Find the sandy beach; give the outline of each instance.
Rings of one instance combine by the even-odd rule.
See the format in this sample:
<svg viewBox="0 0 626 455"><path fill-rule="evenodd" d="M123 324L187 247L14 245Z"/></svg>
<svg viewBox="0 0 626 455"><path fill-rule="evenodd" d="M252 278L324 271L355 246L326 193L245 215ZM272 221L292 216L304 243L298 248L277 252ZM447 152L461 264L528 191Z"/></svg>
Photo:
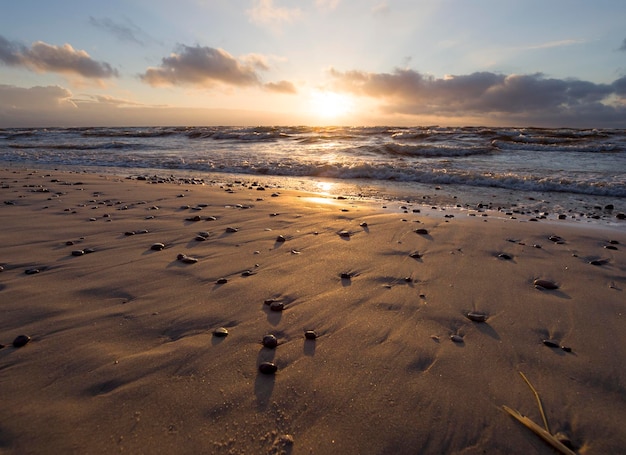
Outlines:
<svg viewBox="0 0 626 455"><path fill-rule="evenodd" d="M612 224L540 219L498 211L459 210L392 202L387 204L280 189L247 180L213 183L150 180L51 170L7 169L0 171L2 240L0 251L0 454L172 454L554 454L556 450L505 411L505 405L544 427L536 399L520 372L532 383L542 401L549 430L578 454L614 454L626 452L626 221L613 218ZM277 347L266 347L262 343L266 334L276 337Z"/></svg>

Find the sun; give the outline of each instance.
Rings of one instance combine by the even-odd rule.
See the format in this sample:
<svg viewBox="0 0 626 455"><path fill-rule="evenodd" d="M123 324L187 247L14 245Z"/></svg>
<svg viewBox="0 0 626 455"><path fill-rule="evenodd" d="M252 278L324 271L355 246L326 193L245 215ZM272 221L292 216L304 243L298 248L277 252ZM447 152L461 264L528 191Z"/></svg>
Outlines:
<svg viewBox="0 0 626 455"><path fill-rule="evenodd" d="M311 93L310 100L310 105L312 113L320 117L328 119L340 117L350 113L353 106L352 99L345 95L329 91L316 90Z"/></svg>

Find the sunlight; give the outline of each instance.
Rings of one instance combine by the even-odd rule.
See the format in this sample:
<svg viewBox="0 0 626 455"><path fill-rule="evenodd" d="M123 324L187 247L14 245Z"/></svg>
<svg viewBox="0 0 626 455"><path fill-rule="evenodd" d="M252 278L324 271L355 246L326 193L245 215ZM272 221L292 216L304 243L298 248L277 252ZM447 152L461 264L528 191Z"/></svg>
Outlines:
<svg viewBox="0 0 626 455"><path fill-rule="evenodd" d="M311 110L315 115L329 119L339 117L349 113L352 109L353 105L352 99L348 96L333 92L317 90L311 93L310 102Z"/></svg>

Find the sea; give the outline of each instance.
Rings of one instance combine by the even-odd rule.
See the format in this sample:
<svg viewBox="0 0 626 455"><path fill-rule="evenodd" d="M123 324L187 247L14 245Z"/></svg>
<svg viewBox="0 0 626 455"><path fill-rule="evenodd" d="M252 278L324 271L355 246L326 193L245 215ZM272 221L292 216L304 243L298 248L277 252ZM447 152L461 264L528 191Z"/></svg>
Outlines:
<svg viewBox="0 0 626 455"><path fill-rule="evenodd" d="M169 176L215 182L237 179L294 189L372 199L445 204L458 206L518 207L546 214L566 214L572 218L600 216L609 219L613 212L626 211L626 129L514 128L475 127L336 127L140 127L10 128L0 129L0 166L7 168L44 168L95 172L128 176Z"/></svg>

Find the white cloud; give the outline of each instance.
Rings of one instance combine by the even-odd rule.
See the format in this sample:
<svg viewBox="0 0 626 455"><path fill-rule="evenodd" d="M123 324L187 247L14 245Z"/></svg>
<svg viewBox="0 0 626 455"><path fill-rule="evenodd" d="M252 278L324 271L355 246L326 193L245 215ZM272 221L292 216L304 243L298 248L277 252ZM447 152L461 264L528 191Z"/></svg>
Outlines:
<svg viewBox="0 0 626 455"><path fill-rule="evenodd" d="M298 19L302 16L302 11L298 8L287 8L275 6L273 0L254 0L252 8L251 8L246 11L251 21L260 25L269 26L274 26L281 25L285 23L291 23Z"/></svg>

